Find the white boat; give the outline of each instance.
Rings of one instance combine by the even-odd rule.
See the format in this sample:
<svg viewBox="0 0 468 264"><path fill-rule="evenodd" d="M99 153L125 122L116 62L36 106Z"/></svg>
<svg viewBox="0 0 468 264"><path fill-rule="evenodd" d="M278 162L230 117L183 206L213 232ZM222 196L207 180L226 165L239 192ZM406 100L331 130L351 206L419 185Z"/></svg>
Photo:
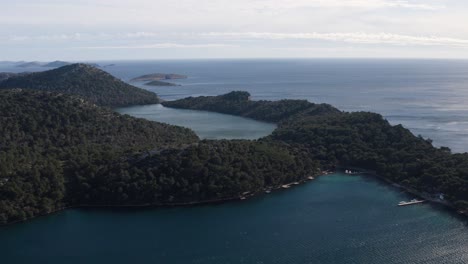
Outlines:
<svg viewBox="0 0 468 264"><path fill-rule="evenodd" d="M398 205L399 206L405 206L417 204L425 202L426 201L422 200L412 199L412 200L408 202L404 201L399 202Z"/></svg>

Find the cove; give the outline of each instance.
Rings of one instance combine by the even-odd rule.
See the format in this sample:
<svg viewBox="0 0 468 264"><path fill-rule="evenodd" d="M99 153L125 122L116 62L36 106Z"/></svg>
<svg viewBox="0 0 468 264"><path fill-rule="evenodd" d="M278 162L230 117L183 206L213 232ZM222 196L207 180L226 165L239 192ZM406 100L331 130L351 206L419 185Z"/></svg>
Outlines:
<svg viewBox="0 0 468 264"><path fill-rule="evenodd" d="M401 200L408 200L410 196L372 178L361 176L350 176L337 173L319 178L306 184L260 196L246 201L188 207L132 209L72 209L23 223L0 228L0 245L3 263L214 263L390 263L468 263L468 230L466 222L438 207L428 204L405 207L395 206Z"/></svg>
<svg viewBox="0 0 468 264"><path fill-rule="evenodd" d="M115 109L118 113L127 114L136 117L159 122L186 127L191 129L202 139L247 139L251 140L260 138L269 135L276 128L275 124L258 121L241 117L204 111L176 109L170 108L158 104L154 105L135 106Z"/></svg>

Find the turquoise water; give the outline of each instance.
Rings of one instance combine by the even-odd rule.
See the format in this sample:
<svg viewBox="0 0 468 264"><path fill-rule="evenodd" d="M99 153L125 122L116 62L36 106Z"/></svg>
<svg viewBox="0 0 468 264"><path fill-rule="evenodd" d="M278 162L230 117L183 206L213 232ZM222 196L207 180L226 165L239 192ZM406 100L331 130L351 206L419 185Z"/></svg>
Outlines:
<svg viewBox="0 0 468 264"><path fill-rule="evenodd" d="M195 131L198 136L203 139L257 139L269 135L276 128L276 124L261 122L250 119L235 116L216 113L201 111L177 109L168 108L158 104L157 105L135 106L115 109L120 113L146 119L190 128Z"/></svg>
<svg viewBox="0 0 468 264"><path fill-rule="evenodd" d="M406 207L396 207L398 201L410 199L409 196L369 178L337 174L324 177L300 186L240 202L179 208L153 209L72 209L51 216L43 217L25 223L0 228L0 250L2 263L211 263L215 264L226 263L380 263L390 264L397 263L468 263L468 231L467 224L453 215L426 204Z"/></svg>

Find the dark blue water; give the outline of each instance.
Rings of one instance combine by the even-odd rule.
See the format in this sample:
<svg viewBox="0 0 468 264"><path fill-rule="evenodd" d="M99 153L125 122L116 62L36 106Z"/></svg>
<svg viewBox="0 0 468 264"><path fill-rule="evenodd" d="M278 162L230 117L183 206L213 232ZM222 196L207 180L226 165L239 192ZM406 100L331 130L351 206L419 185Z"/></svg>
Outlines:
<svg viewBox="0 0 468 264"><path fill-rule="evenodd" d="M396 204L411 197L369 178L338 175L321 178L305 185L244 201L224 204L166 209L74 209L15 225L0 228L0 263L237 263L468 263L468 227L466 222L451 213L427 204L400 208ZM238 60L234 61L191 61L119 62L105 70L125 80L144 74L156 72L171 72L189 75L189 79L175 81L184 86L176 87L142 87L156 92L163 98L169 100L189 96L221 94L233 90L246 90L252 93L254 99L276 100L285 98L306 99L315 102L326 102L348 111L373 111L381 113L394 124L401 123L417 134L432 138L437 145L446 145L459 152L468 150L468 105L464 104L468 97L468 61L396 60ZM137 116L191 127L203 138L248 138L249 135L230 127L235 117L225 116L205 112L172 110L155 105L118 110ZM234 120L259 133L254 138L269 132L264 123L238 118ZM2 71L12 69L3 65Z"/></svg>
<svg viewBox="0 0 468 264"><path fill-rule="evenodd" d="M5 228L0 228L0 248L2 263L212 263L381 263L468 263L468 226L456 217L427 205L420 205L401 208L395 205L400 201L409 197L371 179L337 174L323 177L307 184L242 202L233 202L228 204L166 209L115 210L98 209L76 209Z"/></svg>

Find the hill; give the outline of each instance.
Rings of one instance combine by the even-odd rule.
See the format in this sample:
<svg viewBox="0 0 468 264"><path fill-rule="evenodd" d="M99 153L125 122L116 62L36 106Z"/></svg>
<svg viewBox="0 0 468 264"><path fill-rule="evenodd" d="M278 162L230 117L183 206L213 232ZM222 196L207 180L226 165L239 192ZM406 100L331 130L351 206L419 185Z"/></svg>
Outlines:
<svg viewBox="0 0 468 264"><path fill-rule="evenodd" d="M278 188L283 184L305 180L309 176L318 174L318 164L305 154L285 145L243 140L230 141L226 140L217 141L205 140L182 149L169 149L151 154L133 162L122 162L109 164L94 170L86 170L76 171L76 175L81 175L74 184L76 188L69 190L77 194L75 204L98 205L169 205L192 204L237 199L241 197L264 192L269 189ZM85 177L91 173L96 176Z"/></svg>
<svg viewBox="0 0 468 264"><path fill-rule="evenodd" d="M28 218L41 214L52 212L61 208L72 205L71 201L81 199L81 193L75 193L70 190L79 188L72 183L81 182L86 178L94 179L94 173L79 174L80 171L99 171L101 166L115 164L126 164L131 156L142 155L148 151L159 151L169 148L181 148L198 141L198 137L189 129L163 124L121 115L106 109L98 107L76 96L29 90L16 89L12 90L0 90L0 152L0 224ZM84 184L79 186L80 191L93 188Z"/></svg>
<svg viewBox="0 0 468 264"><path fill-rule="evenodd" d="M23 88L64 93L82 96L89 101L102 106L113 107L120 107L132 105L149 104L154 104L159 102L157 95L149 91L132 86L114 77L108 73L99 69L86 64L72 64L55 69L42 72L37 72L22 76L14 76L0 82L0 88Z"/></svg>
<svg viewBox="0 0 468 264"><path fill-rule="evenodd" d="M261 142L241 140L233 141L198 141L198 137L189 129L167 125L121 115L106 109L98 107L77 96L30 90L15 89L11 90L0 90L0 183L0 224L23 220L72 206L93 205L173 205L235 199L247 193L251 194L278 187L282 184L305 179L309 175L318 172L318 165L307 154L280 143Z"/></svg>
<svg viewBox="0 0 468 264"><path fill-rule="evenodd" d="M224 95L216 96L203 96L195 98L191 97L173 101L167 101L162 103L164 106L176 108L211 111L227 114L236 115L263 121L272 122L278 122L283 120L292 118L296 115L305 114L305 113L314 114L337 113L341 111L327 104L314 104L304 100L291 100L269 101L251 101L249 92L235 91Z"/></svg>

